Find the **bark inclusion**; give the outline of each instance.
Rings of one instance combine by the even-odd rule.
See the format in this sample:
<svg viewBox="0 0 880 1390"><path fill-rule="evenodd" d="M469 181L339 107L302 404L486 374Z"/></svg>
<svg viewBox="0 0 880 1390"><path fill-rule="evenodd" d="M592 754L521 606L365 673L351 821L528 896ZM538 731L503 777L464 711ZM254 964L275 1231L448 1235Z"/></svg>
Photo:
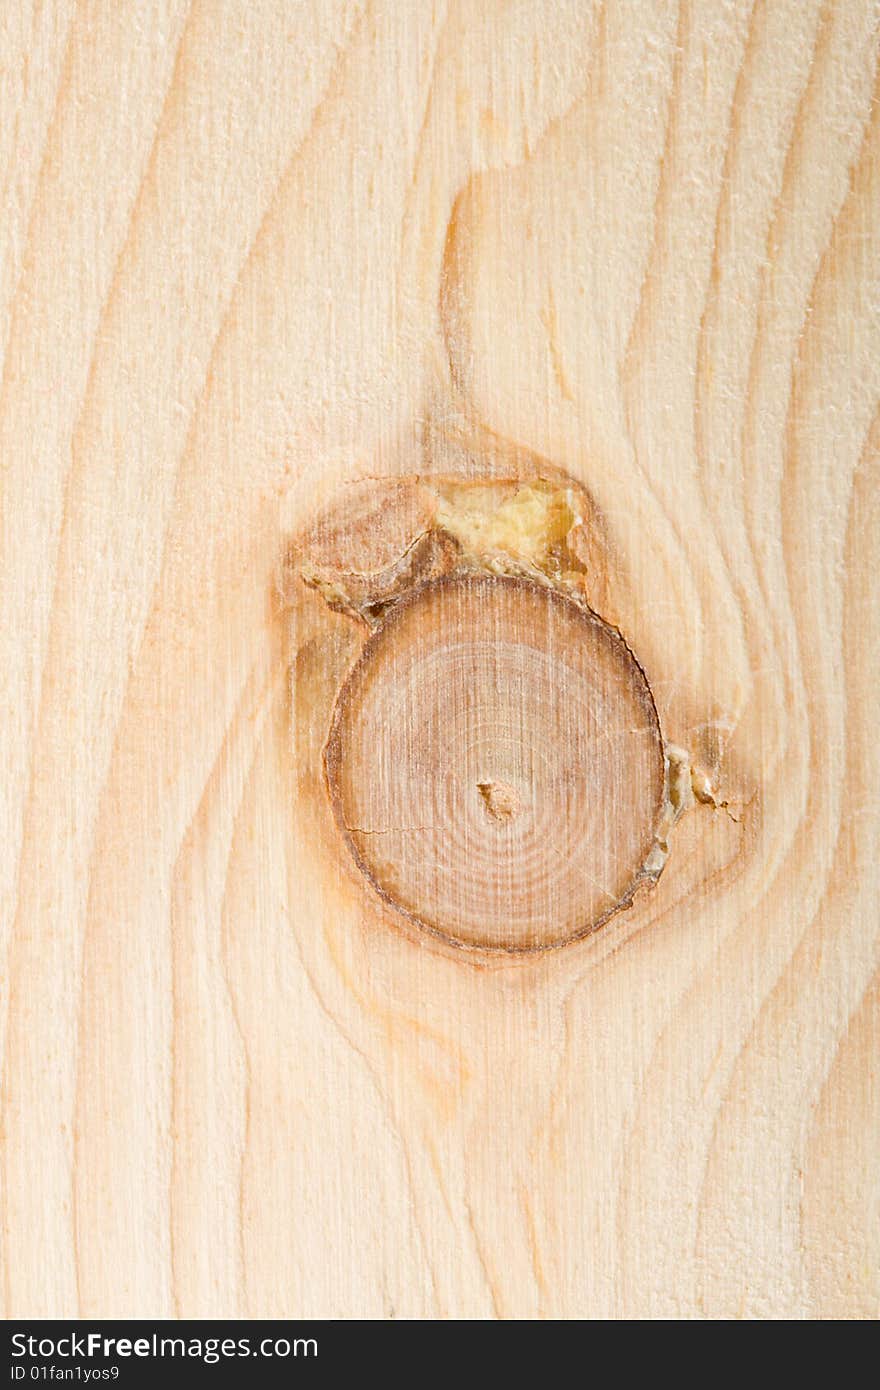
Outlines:
<svg viewBox="0 0 880 1390"><path fill-rule="evenodd" d="M387 904L433 934L465 948L518 953L554 948L594 931L658 878L667 859L669 829L693 800L687 754L664 743L648 680L621 634L591 609L587 496L573 483L540 477L476 481L421 479L372 480L349 489L298 538L296 572L332 607L365 626L365 645L335 698L324 756L326 785L337 826L361 873Z"/></svg>

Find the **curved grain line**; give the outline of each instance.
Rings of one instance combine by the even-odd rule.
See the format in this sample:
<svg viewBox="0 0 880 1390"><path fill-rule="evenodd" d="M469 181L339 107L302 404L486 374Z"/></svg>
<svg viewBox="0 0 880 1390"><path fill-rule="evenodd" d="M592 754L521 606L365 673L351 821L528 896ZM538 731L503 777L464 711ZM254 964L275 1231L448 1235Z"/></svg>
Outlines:
<svg viewBox="0 0 880 1390"><path fill-rule="evenodd" d="M226 849L227 873L244 799L244 790L255 761L266 716L282 678L282 672L267 680L258 667L254 667L244 685L235 711L209 774L197 809L184 834L171 873L172 1000L171 1065L171 1160L169 1182L169 1209L171 1288L176 1318L188 1315L181 1305L177 1268L175 1194L180 1170L179 1137L184 1120L177 1081L176 1038L180 1005L177 996L179 968L176 941L181 931L175 920L175 906L191 872L197 837L204 838L210 836L210 812L219 793L234 775L238 784L238 803L232 812L230 824L222 826ZM251 1066L227 968L223 973L227 1003L234 1027L238 1033L246 1075L245 1104L249 1090ZM245 1264L242 1244L238 1282L243 1292L245 1285ZM236 760L249 755L248 769L243 768L239 777L235 770ZM225 880L219 895L219 916L222 923L226 888ZM241 1161L245 1145L243 1140Z"/></svg>
<svg viewBox="0 0 880 1390"><path fill-rule="evenodd" d="M9 329L0 348L0 414L4 411L6 398L8 351L17 314L17 305L24 277L28 268L39 206L45 191L44 184L49 182L48 171L50 160L58 159L58 151L54 148L62 106L71 84L73 57L73 36L79 10L74 2L73 12L68 21L58 83L49 120L43 139L43 153L35 182L35 189L28 216L19 269L9 303ZM4 201L6 190L4 186L3 193Z"/></svg>
<svg viewBox="0 0 880 1390"><path fill-rule="evenodd" d="M730 1065L728 1085L714 1118L702 1185L695 1200L698 1217L694 1248L695 1264L698 1247L704 1236L705 1213L711 1205L705 1195L710 1171L720 1144L728 1107L736 1104L737 1077L749 1066L754 1044L761 1034L771 1030L774 1012L791 1014L791 981L813 970L814 954L807 941L816 926L821 927L831 903L847 889L854 890L858 881L853 868L860 858L872 859L873 839L870 830L862 830L863 850L860 857L845 840L857 841L861 828L857 818L839 815L835 827L833 848L823 888L788 960L762 997L747 1033ZM819 1093L832 1067L851 1023L876 974L875 969L855 1001L850 1003L837 1030L834 1046L823 1060L821 1073L810 1077L810 1087L814 1095ZM862 750L845 734L845 769L839 781L847 787L857 787L865 778L865 761ZM880 411L879 407L867 432L860 456L864 461L880 442ZM852 490L846 528L849 546L856 542ZM855 632L861 625L845 616L843 632ZM847 713L852 704L858 709L863 705L860 691L846 702ZM705 1292L699 1294L701 1307L707 1317ZM856 581L851 577L847 587L851 591ZM742 1095L747 1088L741 1084L737 1094ZM850 592L846 604L851 605L853 596Z"/></svg>
<svg viewBox="0 0 880 1390"><path fill-rule="evenodd" d="M430 1279L435 1303L440 1304L439 1281L429 1254L428 1238L423 1230L412 1158L405 1134L383 1084L385 1079L377 1062L357 1037L354 1028L344 1021L340 1013L334 1010L318 977L318 973L307 957L298 932L291 931L293 947L317 1005L334 1031L350 1051L362 1062L391 1134L398 1148L411 1197L414 1224ZM281 776L284 787L283 804L295 805L294 773L290 764L285 764ZM276 711L276 736L283 745L288 725L289 711L286 701L279 700L279 707ZM368 999L354 987L351 992L364 1017L369 1017L372 1011ZM286 875L288 886L293 882L294 866L287 860ZM289 851L290 836L284 836L285 848Z"/></svg>
<svg viewBox="0 0 880 1390"><path fill-rule="evenodd" d="M668 220L668 210L674 178L673 164L679 138L680 105L682 100L684 57L690 37L691 0L679 0L676 36L664 147L660 157L649 250L632 321L618 371L619 387L623 404L626 435L630 445L632 461L655 505L657 515L674 543L682 577L686 582L700 620L694 630L698 641L696 660L702 665L703 607L691 552L680 521L652 480L642 459L636 423L638 401L634 388L638 360L649 333L649 325L655 317L654 300L666 255L661 239L662 231Z"/></svg>
<svg viewBox="0 0 880 1390"><path fill-rule="evenodd" d="M240 262L208 352L204 378L201 388L196 391L190 411L190 421L175 471L177 480L176 493L180 490L180 477L193 455L197 428L206 397L213 383L214 365L230 325L244 278L264 237L271 218L276 212L283 187L318 126L320 117L337 83L338 75L344 64L345 51L341 46L327 85L312 114L312 120L283 169L267 202L266 208ZM123 724L132 681L141 664L141 660L156 608L157 596L168 568L169 541L167 524L163 529L162 549L139 638L129 660L125 686L120 696L119 716L108 759L108 774L95 801L99 809L105 798L110 771L118 752L120 728ZM169 519L176 514L178 498L176 494L166 513ZM365 7L356 30L368 12Z"/></svg>
<svg viewBox="0 0 880 1390"><path fill-rule="evenodd" d="M34 785L37 752L40 742L39 732L43 725L47 701L45 686L48 655L54 645L53 636L57 623L50 618L46 657L42 664L35 730L31 743L27 788L23 801L22 821L25 828L34 814L33 805L36 795ZM0 1077L0 1112L3 1141L0 1145L0 1216L4 1229L9 1230L9 1217L7 1201L8 1175L5 1136L6 1115L9 1099L8 1052L10 1022L7 1016L4 1032L2 1073ZM129 230L117 259L105 300L98 318L98 325L93 342L96 346L100 338L100 330L112 297L122 259L128 245L131 225L154 157L158 132L161 126L160 115L145 166L145 171L133 203L133 210L129 223ZM63 486L62 518L54 570L53 597L50 606L50 614L55 612L61 579L60 557L63 553L68 522L68 499L76 467L75 459ZM20 905L16 910L10 937L8 975L11 983L17 974L15 940L20 930ZM190 9L179 40L163 107L163 111L176 80L181 49L189 20ZM23 884L24 848L27 838L26 829L22 836L21 849L18 856L16 902L20 904ZM92 352L92 363L87 372L79 416L80 421L88 397L97 346ZM66 86L61 83L52 124L57 120ZM81 1307L78 1262L74 1257L77 1305ZM6 1264L4 1259L4 1288L8 1308L10 1294ZM65 55L66 68L72 60L71 31ZM72 453L75 457L76 425L72 437ZM70 74L68 69L65 82L69 85Z"/></svg>
<svg viewBox="0 0 880 1390"><path fill-rule="evenodd" d="M742 141L746 97L760 43L759 31L769 0L755 0L750 16L742 64L739 69L732 99L730 130L724 158L713 233L710 276L698 327L695 375L694 408L694 438L699 490L706 516L712 515L706 475L710 464L706 422L709 337L709 321L718 311L720 291L722 226L731 215L732 197L732 174ZM722 526L716 529L715 542L724 565L728 584L737 597L741 611L754 613L756 605L750 601L751 586L737 577L740 571L734 565ZM742 623L742 631L748 648L754 649L758 639L751 640L749 623Z"/></svg>

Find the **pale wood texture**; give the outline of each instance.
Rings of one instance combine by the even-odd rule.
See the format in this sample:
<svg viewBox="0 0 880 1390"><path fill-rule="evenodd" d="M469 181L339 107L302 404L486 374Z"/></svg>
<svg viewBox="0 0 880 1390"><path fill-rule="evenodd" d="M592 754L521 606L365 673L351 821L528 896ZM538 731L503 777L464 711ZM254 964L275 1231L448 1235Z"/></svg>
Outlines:
<svg viewBox="0 0 880 1390"><path fill-rule="evenodd" d="M2 690L2 1285L7 1315L873 1318L880 1299L878 1008L878 455L880 451L880 117L875 0L532 0L514 4L319 0L13 0L0 11L0 387ZM589 490L602 525L593 599L633 646L651 682L665 737L689 751L729 807L687 812L657 888L588 941L536 960L482 964L406 932L373 904L337 840L317 768L335 690L356 652L353 624L313 595L292 612L280 576L294 531L352 478L454 466L456 450L524 453L566 470Z"/></svg>

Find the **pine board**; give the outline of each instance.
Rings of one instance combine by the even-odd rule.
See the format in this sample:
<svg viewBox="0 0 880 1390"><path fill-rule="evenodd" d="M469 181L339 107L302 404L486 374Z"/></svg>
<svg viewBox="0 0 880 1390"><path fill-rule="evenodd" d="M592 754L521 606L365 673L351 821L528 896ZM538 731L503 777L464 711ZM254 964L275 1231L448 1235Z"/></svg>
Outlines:
<svg viewBox="0 0 880 1390"><path fill-rule="evenodd" d="M0 1202L6 1316L446 1318L874 1318L880 1309L877 712L880 416L880 114L875 0L569 0L506 4L292 0L11 0L0 15L0 467L2 1056ZM478 471L487 458L562 470L588 492L598 523L590 602L623 633L649 679L665 737L691 754L716 791L679 821L659 883L585 940L536 956L480 957L411 930L372 896L334 831L318 769L334 693L358 650L352 620L286 585L292 536L360 479Z"/></svg>

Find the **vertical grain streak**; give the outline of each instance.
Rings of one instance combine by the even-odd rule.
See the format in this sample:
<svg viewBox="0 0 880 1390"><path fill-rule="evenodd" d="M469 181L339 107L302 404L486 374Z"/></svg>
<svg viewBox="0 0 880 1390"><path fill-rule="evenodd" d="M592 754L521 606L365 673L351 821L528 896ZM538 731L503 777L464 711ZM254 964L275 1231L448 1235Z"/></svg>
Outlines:
<svg viewBox="0 0 880 1390"><path fill-rule="evenodd" d="M185 26L177 47L163 107L155 126L143 174L133 201L127 229L123 236L122 245L111 274L106 293L99 313L82 395L82 403L72 431L72 466L63 480L62 523L58 541L58 558L52 567L55 578L51 611L55 611L58 606L57 596L63 578L60 558L63 553L71 509L69 503L77 470L77 443L81 432L82 420L93 384L96 359L102 336L102 329L117 293L121 269L131 246L134 227L154 159L159 135L172 90L176 82L181 50L185 36ZM31 799L39 737L33 743L28 783L27 801ZM42 692L46 668L44 664L40 685L38 727L42 724L44 700ZM2 408L2 384L0 384L0 408Z"/></svg>
<svg viewBox="0 0 880 1390"><path fill-rule="evenodd" d="M648 333L656 274L655 266L663 254L661 236L668 219L667 213L672 184L671 165L677 137L678 111L683 80L684 56L689 30L690 0L677 0L677 20L669 95L667 103L665 136L658 169L650 238L634 312L621 359L620 378L622 394L626 395L627 384L635 371L634 365L641 353L643 340Z"/></svg>
<svg viewBox="0 0 880 1390"><path fill-rule="evenodd" d="M798 673L798 687L789 686L788 692L790 704L804 704L807 699L805 668L809 667L814 641L815 614L810 609L805 623L802 607L791 602L790 596L802 580L799 566L792 571L791 551L797 549L798 529L791 523L789 510L785 506L786 493L799 494L802 488L796 435L799 400L799 375L803 369L807 328L815 330L813 314L820 295L828 283L834 280L836 242L841 224L860 207L860 191L854 181L853 171L858 182L868 179L871 169L873 143L880 133L880 104L877 100L880 84L879 72L874 96L859 150L848 173L849 190L832 217L824 248L809 289L803 316L804 328L796 339L796 354L790 377L780 493L783 569L786 573L790 619L788 638L794 648L792 669ZM828 777L827 728L817 729L816 694L813 690L810 702L811 716L808 725L809 742L805 751L806 767L811 783L826 787L832 785ZM812 842L823 807L815 801L807 807L798 827L798 840ZM800 851L796 840L790 846L787 855L766 887L765 900L772 899L773 892ZM790 669L783 662L783 671Z"/></svg>
<svg viewBox="0 0 880 1390"><path fill-rule="evenodd" d="M805 1275L810 1293L810 1316L821 1319L875 1320L880 1302L880 1268L874 1155L880 1110L874 1063L880 1038L880 972L876 972L864 993L860 1005L852 1014L811 1116L799 1213Z"/></svg>
<svg viewBox="0 0 880 1390"><path fill-rule="evenodd" d="M659 294L664 268L670 260L670 252L664 240L675 183L677 151L680 138L681 106L683 101L685 57L691 37L691 0L678 0L676 33L664 144L659 163L651 233L635 309L619 366L618 379L632 460L650 495L655 511L675 543L682 576L689 585L693 602L698 606L698 635L702 627L703 616L699 609L699 592L695 577L695 560L684 533L687 522L680 518L649 473L637 420L646 413L648 402L642 403L637 386L639 362L644 359L653 324L658 318L655 302Z"/></svg>
<svg viewBox="0 0 880 1390"><path fill-rule="evenodd" d="M220 307L220 315L208 352L204 376L191 404L189 422L180 455L174 462L174 497L168 508L162 529L159 561L145 606L144 618L128 663L119 704L119 715L111 740L106 773L96 803L100 807L106 804L114 766L119 756L131 702L130 689L143 667L152 618L156 616L159 588L178 557L172 555L170 529L180 510L181 478L192 464L198 427L208 394L215 388L214 368L237 308L246 272L253 263L272 217L277 210L279 193L312 135L317 121L335 84L345 55L345 47L342 43L332 65L327 84L294 151L289 155L272 190L266 206L256 221L256 228L233 275L230 289ZM187 61L186 31L177 49L173 80L168 92L151 153L151 165L153 169L160 138L166 134L175 112L171 98L174 82ZM78 1037L82 1036L85 988L80 989ZM138 219L136 215L132 220L128 244L133 245L138 234ZM84 950L88 945L93 917L88 913L84 934ZM89 858L88 881L94 876L96 850L93 846ZM189 12L187 26L191 32L196 5Z"/></svg>
<svg viewBox="0 0 880 1390"><path fill-rule="evenodd" d="M832 915L833 900L840 891L835 869L845 824L845 793L859 782L864 755L846 769L851 746L846 729L847 702L839 699L844 673L815 655L817 614L812 602L794 607L793 627L800 654L798 668L811 703L805 757L811 783L822 791L808 800L798 819L795 836L780 867L767 883L764 900L771 903L787 880L795 881L802 857L806 853L813 881L803 896L802 917L771 980L757 1004L715 1119L710 1154L713 1160L703 1184L700 1205L717 1223L717 1212L707 1198L709 1175L717 1166L728 1128L735 1123L742 1146L748 1145L746 1126L738 1123L740 1098L748 1089L742 1082L751 1069L760 1069L768 1035L778 1027L776 1020L784 1017L789 1033L798 1012L789 1002L795 980L808 974L816 936L821 942L825 920ZM835 213L829 237L811 285L805 322L810 326L799 342L789 401L783 479L782 540L785 567L795 565L805 521L784 504L789 492L800 510L807 482L822 483L821 473L812 479L802 476L807 463L799 458L797 431L811 360L806 349L821 338L823 326L818 310L833 322L835 299L848 286L838 264L838 245L852 247L844 229L849 221L858 219L864 208L876 208L880 107L875 105L863 138L847 196ZM852 477L876 435L876 416L855 454L847 481L847 509L852 501ZM846 616L834 614L831 625L835 633L847 633ZM841 962L833 958L822 967L832 982ZM802 1028L805 1039L817 1035L817 1019ZM805 1005L821 1012L823 1003L808 993ZM834 768L843 759L845 771L838 775ZM832 757L831 748L840 745L839 757ZM699 1240L707 1241L705 1222ZM794 593L796 575L788 576ZM822 302L826 293L831 305Z"/></svg>
<svg viewBox="0 0 880 1390"><path fill-rule="evenodd" d="M532 1263L533 1275L542 1311L549 1305L550 1288L542 1262L541 1243L538 1231L534 1208L528 1186L523 1185L520 1190L520 1200L527 1230L528 1245Z"/></svg>
<svg viewBox="0 0 880 1390"><path fill-rule="evenodd" d="M795 111L779 189L775 199L767 231L765 261L762 273L748 366L740 437L745 533L751 565L757 580L762 611L774 647L780 654L778 669L781 701L786 709L803 707L804 694L799 676L800 667L792 644L794 600L788 586L784 563L780 561L779 572L771 575L766 556L758 552L764 517L756 509L753 499L767 474L766 447L761 447L762 422L760 404L763 383L768 376L773 357L780 359L779 343L771 343L771 326L779 311L780 293L776 282L778 262L790 228L798 181L805 176L813 127L819 120L818 113L832 53L834 10L828 2L820 9L814 42L800 98ZM790 391L800 333L790 335L791 364L785 377L786 409L790 411ZM782 760L791 742L792 720L782 724L783 741L777 757ZM800 316L802 326L808 321L812 290L806 291ZM774 878L785 858L784 845L769 877ZM824 236L826 247L833 232L826 226ZM802 798L806 796L806 768L804 764Z"/></svg>
<svg viewBox="0 0 880 1390"><path fill-rule="evenodd" d="M45 180L60 114L70 84L72 67L72 35L75 24L72 16L68 21L58 83L43 143L43 151L35 184L35 192L29 212L19 268L10 304L8 331L0 347L0 415L8 408L8 346L13 333L20 291L28 262L42 186ZM0 1244L4 1306L9 1317L13 1306L9 1262L5 1253L9 1245L10 1224L8 1203L7 1128L7 1111L9 1023L8 1013L3 1020L3 1036L0 1048L0 1224L5 1238ZM15 936L15 918L10 931L3 934L3 979L8 980L12 973L9 964ZM35 751L31 749L28 781L32 780ZM10 991L9 1008L13 1002ZM40 682L45 677L41 671ZM16 891L14 902L19 899Z"/></svg>
<svg viewBox="0 0 880 1390"><path fill-rule="evenodd" d="M171 920L170 927L173 965L171 975L173 1026L170 1039L172 1111L171 1115L172 1151L169 1178L169 1203L171 1282L178 1317L194 1303L183 1296L177 1232L187 1210L185 1190L180 1198L176 1195L182 1187L182 1135L187 1117L182 1091L178 1041L185 1010L195 1004L184 991L181 980L185 955L196 950L196 935L188 929L187 916L198 909L189 880L196 870L200 850L207 856L211 847L203 843L212 838L223 841L223 876L215 885L217 921L223 922L232 845L238 832L245 787L252 771L264 725L282 679L280 674L267 683L260 668L254 668L245 684L193 818L184 831L172 871ZM246 1076L246 1093L250 1087L250 1064L227 969L223 971L225 1006L239 1035ZM243 1242L237 1282L244 1290ZM179 1221L174 1209L180 1206Z"/></svg>
<svg viewBox="0 0 880 1390"><path fill-rule="evenodd" d="M405 1132L398 1119L381 1064L371 1053L369 1042L360 1042L354 1027L345 1018L341 1009L332 1007L328 991L323 985L307 953L299 931L295 930L291 933L293 948L317 1006L347 1048L362 1066L381 1109L384 1120L398 1150L408 1185L416 1226L431 1287L436 1315L447 1316L442 1304L438 1278L430 1254L430 1245L425 1231L414 1168L414 1158ZM297 801L296 771L289 760L282 770L283 805L295 805ZM355 982L349 981L348 988L363 1018L371 1020L374 1010L373 1002L360 990ZM278 738L281 746L285 746L287 721L291 713L286 700L277 712L279 725ZM295 867L291 856L287 868L290 899L295 902ZM285 836L285 845L290 856L289 836ZM434 1157L437 1173L441 1167ZM431 1153L430 1135L426 1143ZM441 1183L441 1191L445 1198L445 1190Z"/></svg>
<svg viewBox="0 0 880 1390"><path fill-rule="evenodd" d="M53 565L53 595L50 606L49 634L39 678L39 688L36 699L37 715L31 745L24 797L22 851L18 859L16 878L15 911L9 939L8 955L13 957L7 973L11 982L10 999L16 995L15 983L18 973L15 944L22 931L21 911L24 883L24 849L29 839L28 826L34 819L36 763L49 701L46 687L47 669L52 659L53 634L57 629L57 610L66 534L69 528L68 503L71 487L71 478L76 469L76 437L79 426L75 424L72 439L73 464L62 483L61 519L56 556ZM41 176L60 155L53 147L55 132L70 89L72 70L73 41L76 25L72 20L69 31L62 75L48 138ZM2 1073L0 1077L0 1111L4 1124L9 1104L9 1013L5 1022ZM3 1226L9 1230L7 1146L4 1142L0 1156L0 1199L4 1203ZM106 305L112 297L113 288L128 239L126 234L122 251L112 274L104 305L98 316L98 330L93 341L93 363ZM5 406L4 396L7 386L5 362L0 392L0 410ZM92 373L90 364L81 400L87 400ZM146 172L142 177L132 207L138 208ZM155 132L145 167L148 171L155 147ZM171 87L177 67L172 64ZM79 1281L75 1258L74 1279ZM73 1228L72 1237L75 1249L76 1233ZM80 1293L77 1285L76 1296L79 1303ZM9 1297L8 1281L4 1286ZM34 216L39 202L37 197Z"/></svg>
<svg viewBox="0 0 880 1390"><path fill-rule="evenodd" d="M723 254L733 259L734 175L743 138L747 104L752 98L751 88L759 45L769 12L766 4L759 0L752 11L744 59L738 75L732 110L731 137L725 155L721 194L716 211L710 286L701 315L698 342L694 412L694 433L699 482L706 514L715 516L717 540L744 619L743 628L753 671L760 670L760 655L774 631L774 610L763 602L766 593L752 530L728 509L720 511L727 524L718 526L718 503L713 503L708 486L711 470L708 418L711 370L710 332L720 318ZM739 467L743 467L743 435L753 396L756 341L761 329L761 294L760 290L747 367L743 410L739 427L740 448ZM806 84L813 69L823 18L820 10L815 39L804 78ZM797 104L786 147L790 151L801 115L803 95ZM771 208L766 235L768 243L783 193L779 191ZM750 564L739 580L742 557L736 555L737 542L744 545ZM783 163L783 188L790 157L787 153ZM729 525L736 525L736 537L726 535ZM724 239L725 226L731 229ZM732 244L722 246L723 239Z"/></svg>
<svg viewBox="0 0 880 1390"><path fill-rule="evenodd" d="M62 523L58 546L59 562L56 568L56 588L52 603L52 612L56 610L63 566L60 558L64 552L70 524L70 503L76 482L83 472L82 450L84 445L82 437L88 402L93 390L97 360L102 338L102 330L119 295L123 267L135 247L138 221L142 217L147 186L155 174L155 164L160 137L172 110L180 79L187 38L197 0L190 0L180 32L161 109L155 124L143 172L133 201L128 223L98 316L90 360L87 368L81 406L71 433L71 467L64 481L62 511ZM78 1308L83 1306L80 1278L80 1239L78 1227L78 1203L71 1199L72 1238L75 1252L76 1295ZM83 981L77 1006L75 1032L77 1040L76 1057L80 1057L79 1041L82 1029ZM79 1063L77 1062L73 1104L75 1114L78 1110L81 1080ZM74 1126L72 1173L76 1174L79 1128ZM80 958L85 954L87 927L83 934ZM41 693L38 729L43 720L43 698ZM122 709L120 701L117 713L117 728ZM30 780L33 786L33 761ZM102 793L96 798L99 805Z"/></svg>
<svg viewBox="0 0 880 1390"><path fill-rule="evenodd" d="M464 1203L468 1223L477 1257L485 1282L486 1290L489 1296L496 1320L504 1320L506 1316L498 1283L491 1270L488 1258L488 1254L478 1228L471 1202L465 1196Z"/></svg>
<svg viewBox="0 0 880 1390"><path fill-rule="evenodd" d="M169 80L158 117L155 123L144 167L132 205L119 253L116 258L99 313L83 391L83 403L72 430L72 466L70 477L76 473L79 452L83 447L84 421L89 400L93 394L97 362L108 319L119 300L123 269L134 254L148 190L156 177L156 162L161 136L173 113L177 102L188 37L199 0L189 0L173 59ZM68 511L66 499L72 489L68 481L65 491L64 513Z"/></svg>
<svg viewBox="0 0 880 1390"><path fill-rule="evenodd" d="M815 41L808 67L802 96L796 110L780 188L773 209L767 235L765 262L747 379L741 450L747 481L758 472L761 450L759 446L760 422L758 415L758 383L766 364L765 352L771 352L768 342L775 297L774 279L779 249L787 233L792 209L794 189L807 161L810 122L818 104L824 75L822 70L831 48L834 10L831 0L825 0L819 16ZM777 597L768 590L765 571L752 547L752 553L764 605L773 627L774 638L782 650L785 643L784 624L791 614L791 597L783 593L783 613L777 620ZM748 536L753 539L760 529L749 504L750 489L744 488ZM786 701L794 697L791 685L786 685ZM808 312L805 305L804 321Z"/></svg>
<svg viewBox="0 0 880 1390"><path fill-rule="evenodd" d="M792 201L792 189L802 166L804 135L809 113L815 104L821 79L819 75L820 59L830 45L832 5L828 0L820 13L815 42L801 99L796 109L790 142L783 168L782 181L768 229L765 270L763 274L747 380L741 450L747 480L755 472L760 451L758 446L757 383L764 362L763 347L768 338L772 299L771 282L774 270L773 246L782 240L781 229ZM752 544L752 554L764 605L777 645L784 640L782 631L785 617L790 614L791 606L787 595L773 596L768 590L766 577ZM786 704L792 700L794 695L787 663L783 663ZM783 598L783 615L778 619L774 597ZM748 511L748 487L745 491L748 522L754 522ZM753 537L756 527L747 524L747 536Z"/></svg>
<svg viewBox="0 0 880 1390"><path fill-rule="evenodd" d="M732 176L743 138L744 110L760 40L760 25L767 7L767 0L755 0L750 14L743 59L738 71L732 99L729 134L725 150L713 229L710 273L698 325L695 373L694 414L694 448L701 494L707 515L711 514L706 477L710 464L706 415L708 410L707 393L710 320L718 312L721 280L721 243L723 226L732 216ZM716 537L729 583L733 585L742 601L745 596L745 587L737 582L733 558L725 542L723 526Z"/></svg>
<svg viewBox="0 0 880 1390"><path fill-rule="evenodd" d="M790 1112L798 1123L790 1167L801 1179L797 1205L797 1244L803 1250L803 1164L811 1118L818 1099L861 1003L876 976L877 932L868 919L862 923L862 934L869 937L861 980L854 967L856 956L845 956L837 940L850 925L859 893L876 877L875 851L877 815L863 817L853 810L838 816L827 870L793 953L756 1011L748 1036L743 1041L713 1125L713 1135L697 1208L701 1211L698 1244L706 1245L710 1215L717 1220L717 1203L710 1200L711 1178L720 1163L719 1154L731 1146L727 1132L733 1126L741 1144L748 1142L748 1128L739 1119L742 1097L750 1094L748 1071L774 1066L772 1044L792 1034L798 1051L798 1070L795 1079L801 1103ZM872 728L865 718L864 683L858 677L864 644L855 634L863 629L860 608L871 614L870 600L866 605L863 568L859 564L850 565L842 630L854 660L843 662L847 680L844 716L852 716L853 731L845 736L841 782L851 797L862 787L872 791L876 780L876 746ZM860 464L880 458L880 408L876 410L860 452L856 473L860 481L859 500L873 498L867 472L859 475ZM877 534L863 534L863 518L851 490L846 514L846 542L854 559L863 547L867 555ZM700 1304L708 1317L706 1289L701 1289ZM850 974L850 998L846 998L846 973ZM872 634L876 666L876 631ZM744 1299L750 1296L743 1277Z"/></svg>
<svg viewBox="0 0 880 1390"><path fill-rule="evenodd" d="M163 578L172 566L170 525L180 513L180 494L182 480L194 463L198 431L210 396L217 388L215 374L218 361L234 325L247 275L260 255L261 247L281 206L285 189L303 152L311 141L333 93L338 91L339 75L344 65L347 47L343 44L339 48L327 85L311 114L309 124L286 162L259 218L254 232L237 266L206 353L206 364L202 382L195 392L189 411L189 420L179 456L174 462L175 496L168 510L168 524L163 528L161 551L147 606L147 614L128 668L127 691L140 667L151 619L155 614ZM124 713L126 694L124 692L120 708L120 725ZM368 12L366 5L360 12L363 20ZM118 746L114 739L110 762Z"/></svg>
<svg viewBox="0 0 880 1390"><path fill-rule="evenodd" d="M532 145L527 142L518 159L494 159L482 151L479 158L473 157L465 171L450 179L443 191L446 202L440 222L444 230L437 238L438 254L434 303L444 371L454 394L459 395L476 421L478 413L463 365L462 341L465 333L453 306L462 292L466 263L460 210L468 198L479 197L479 187L488 170L525 168L536 158L583 100L595 67L601 68L603 50L606 0L597 0L590 13L590 37L596 35L584 84L561 113L548 119ZM402 297L404 276L409 272L407 242L418 234L416 207L425 201L423 179L430 185L430 175L424 172L429 163L428 134L432 104L436 104L435 75L443 32L441 28L432 56L431 74L402 221L403 249L397 273L397 298ZM444 20L449 8L444 6Z"/></svg>
<svg viewBox="0 0 880 1390"><path fill-rule="evenodd" d="M23 281L28 268L29 258L34 237L36 220L51 162L60 158L60 152L55 148L57 129L62 109L68 95L72 77L73 37L77 19L72 15L68 20L59 77L54 97L52 110L43 140L43 152L34 186L35 190L27 220L27 227L21 253L20 263L10 303L9 328L0 346L0 414L6 409L7 391L8 349ZM0 195L0 206L5 205L6 186Z"/></svg>
<svg viewBox="0 0 880 1390"><path fill-rule="evenodd" d="M0 1285L8 1314L662 1319L863 1316L875 1304L873 1004L877 975L876 490L880 440L877 252L880 148L875 0L605 0L480 8L449 0L409 13L387 0L262 0L237 21L231 5L90 1L37 33L36 13L13 28L32 70L11 75L8 197L15 203L0 380L4 465L5 627L0 704L13 732L10 837L3 864L12 905L0 1022ZM359 652L358 629L304 586L275 584L306 522L358 477L419 476L450 461L470 477L526 458L534 471L570 468L603 536L583 565L649 676L660 718L741 812L738 823L707 803L681 817L662 879L595 937L535 962L462 960L368 895L337 834L322 760L337 694ZM595 800L619 831L633 790L622 777ZM563 921L571 903L546 892L546 922ZM51 470L29 490L30 451Z"/></svg>

